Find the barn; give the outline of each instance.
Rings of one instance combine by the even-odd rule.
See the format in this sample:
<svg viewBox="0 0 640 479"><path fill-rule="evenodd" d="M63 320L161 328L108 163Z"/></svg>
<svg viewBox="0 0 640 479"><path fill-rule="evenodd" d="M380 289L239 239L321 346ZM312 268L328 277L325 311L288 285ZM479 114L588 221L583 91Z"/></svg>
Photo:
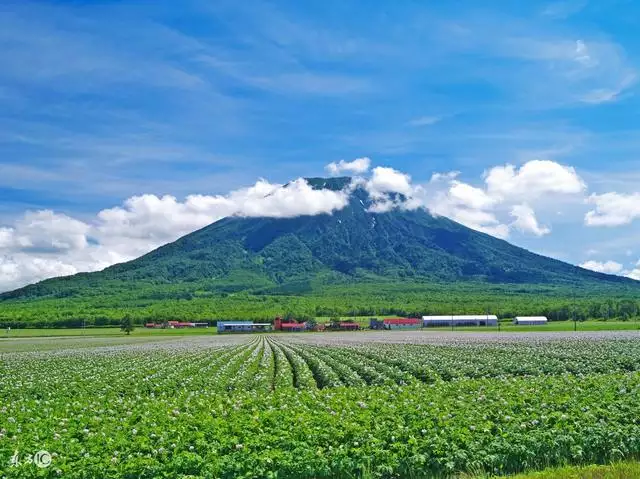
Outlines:
<svg viewBox="0 0 640 479"><path fill-rule="evenodd" d="M548 322L548 318L544 316L518 316L513 319L513 324L518 325L537 326L546 325Z"/></svg>
<svg viewBox="0 0 640 479"><path fill-rule="evenodd" d="M451 327L456 326L460 327L469 326L497 326L498 322L498 319L496 315L488 315L447 315L425 316L422 319L424 327Z"/></svg>

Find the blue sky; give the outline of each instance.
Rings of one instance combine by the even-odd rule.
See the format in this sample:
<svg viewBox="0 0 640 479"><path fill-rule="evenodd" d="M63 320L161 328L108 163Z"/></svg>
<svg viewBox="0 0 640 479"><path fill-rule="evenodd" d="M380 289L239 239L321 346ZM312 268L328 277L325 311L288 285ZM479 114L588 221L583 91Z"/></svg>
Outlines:
<svg viewBox="0 0 640 479"><path fill-rule="evenodd" d="M508 239L521 246L574 263L639 277L640 153L638 86L640 5L633 1L485 2L361 1L275 2L249 1L143 1L74 1L4 2L0 10L0 229L0 290L47 276L97 268L138 254L176 236L152 230L113 234L101 211L118 209L120 221L135 227L133 203L148 213L150 208L126 200L143 195L152 203L163 198L176 208L184 208L189 195L225 195L256 183L261 177L276 185L303 176L324 176L327 163L369 157L373 164L407 174L424 195L446 195L441 212L451 211L452 187L473 186L464 209L479 208L505 226L514 216L514 207L527 206L535 216L537 228L509 226ZM545 187L545 181L517 179L521 167L537 159L563 166L550 172L575 174L549 180L579 179L585 188ZM501 195L486 184L487 171L513 164L515 188L538 188L536 195ZM171 216L179 213L157 207L174 231L185 232L206 220L182 223ZM454 171L460 173L436 192L431 176ZM135 250L123 252L117 244L133 236L141 242ZM96 245L112 245L98 255L76 252ZM63 231L73 231L78 237L56 240ZM35 248L40 242L55 244L52 248Z"/></svg>

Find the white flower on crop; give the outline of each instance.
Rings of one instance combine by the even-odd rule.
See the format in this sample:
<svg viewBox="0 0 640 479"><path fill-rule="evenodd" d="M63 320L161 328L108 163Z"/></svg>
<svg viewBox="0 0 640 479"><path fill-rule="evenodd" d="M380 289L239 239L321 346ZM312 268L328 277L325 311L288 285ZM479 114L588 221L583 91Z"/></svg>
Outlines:
<svg viewBox="0 0 640 479"><path fill-rule="evenodd" d="M189 446L189 451L194 451L195 447L194 449L194 446Z"/></svg>
<svg viewBox="0 0 640 479"><path fill-rule="evenodd" d="M362 402L364 401L359 401L358 403L357 401L357 405L361 408L365 408L367 407L366 403Z"/></svg>
<svg viewBox="0 0 640 479"><path fill-rule="evenodd" d="M471 431L475 431L476 429L477 428L473 425L469 426L469 428Z"/></svg>
<svg viewBox="0 0 640 479"><path fill-rule="evenodd" d="M89 434L90 430L89 432L89 429L85 428L84 430L83 428L83 433L85 434Z"/></svg>
<svg viewBox="0 0 640 479"><path fill-rule="evenodd" d="M243 444L236 444L235 448L238 450L244 449L242 448L244 447Z"/></svg>

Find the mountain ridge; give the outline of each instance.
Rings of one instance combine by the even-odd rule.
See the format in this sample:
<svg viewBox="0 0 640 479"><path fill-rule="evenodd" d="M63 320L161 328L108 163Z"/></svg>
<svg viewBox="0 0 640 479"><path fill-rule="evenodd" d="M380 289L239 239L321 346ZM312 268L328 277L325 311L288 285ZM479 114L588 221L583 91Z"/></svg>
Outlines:
<svg viewBox="0 0 640 479"><path fill-rule="evenodd" d="M370 282L396 280L410 280L440 282L470 281L484 283L541 284L565 284L600 283L634 285L638 283L630 279L592 271L537 254L486 234L468 228L447 218L432 215L424 209L408 210L397 209L384 213L369 212L372 200L364 188L352 185L351 177L308 178L307 182L315 189L330 189L336 191L351 189L347 206L330 214L282 218L229 216L131 261L111 266L102 271L46 280L0 295L0 300L46 297L50 285L57 291L74 286L74 282L113 280L176 283L201 281L228 282L248 291L293 283L319 281L338 284L342 281Z"/></svg>

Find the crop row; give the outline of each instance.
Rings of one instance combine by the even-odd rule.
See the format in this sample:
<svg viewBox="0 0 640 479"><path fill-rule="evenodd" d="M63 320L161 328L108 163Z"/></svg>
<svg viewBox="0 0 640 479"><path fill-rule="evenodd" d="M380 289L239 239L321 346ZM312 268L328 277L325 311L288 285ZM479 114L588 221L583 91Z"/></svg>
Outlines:
<svg viewBox="0 0 640 479"><path fill-rule="evenodd" d="M140 394L160 395L211 388L223 391L247 390L264 391L294 387L301 389L320 389L332 387L396 384L407 385L417 382L431 383L469 378L504 378L525 376L610 374L640 371L640 341L606 341L522 344L445 346L409 345L377 345L344 347L316 346L284 341L278 337L261 336L240 345L173 350L169 347L150 350L132 349L77 351L72 354L6 354L0 362L3 378L0 392L20 391L41 399L51 396L62 386L74 386L80 394L104 394L115 391L130 391L132 387ZM106 367L109 371L110 382L93 384L85 378L99 377Z"/></svg>

